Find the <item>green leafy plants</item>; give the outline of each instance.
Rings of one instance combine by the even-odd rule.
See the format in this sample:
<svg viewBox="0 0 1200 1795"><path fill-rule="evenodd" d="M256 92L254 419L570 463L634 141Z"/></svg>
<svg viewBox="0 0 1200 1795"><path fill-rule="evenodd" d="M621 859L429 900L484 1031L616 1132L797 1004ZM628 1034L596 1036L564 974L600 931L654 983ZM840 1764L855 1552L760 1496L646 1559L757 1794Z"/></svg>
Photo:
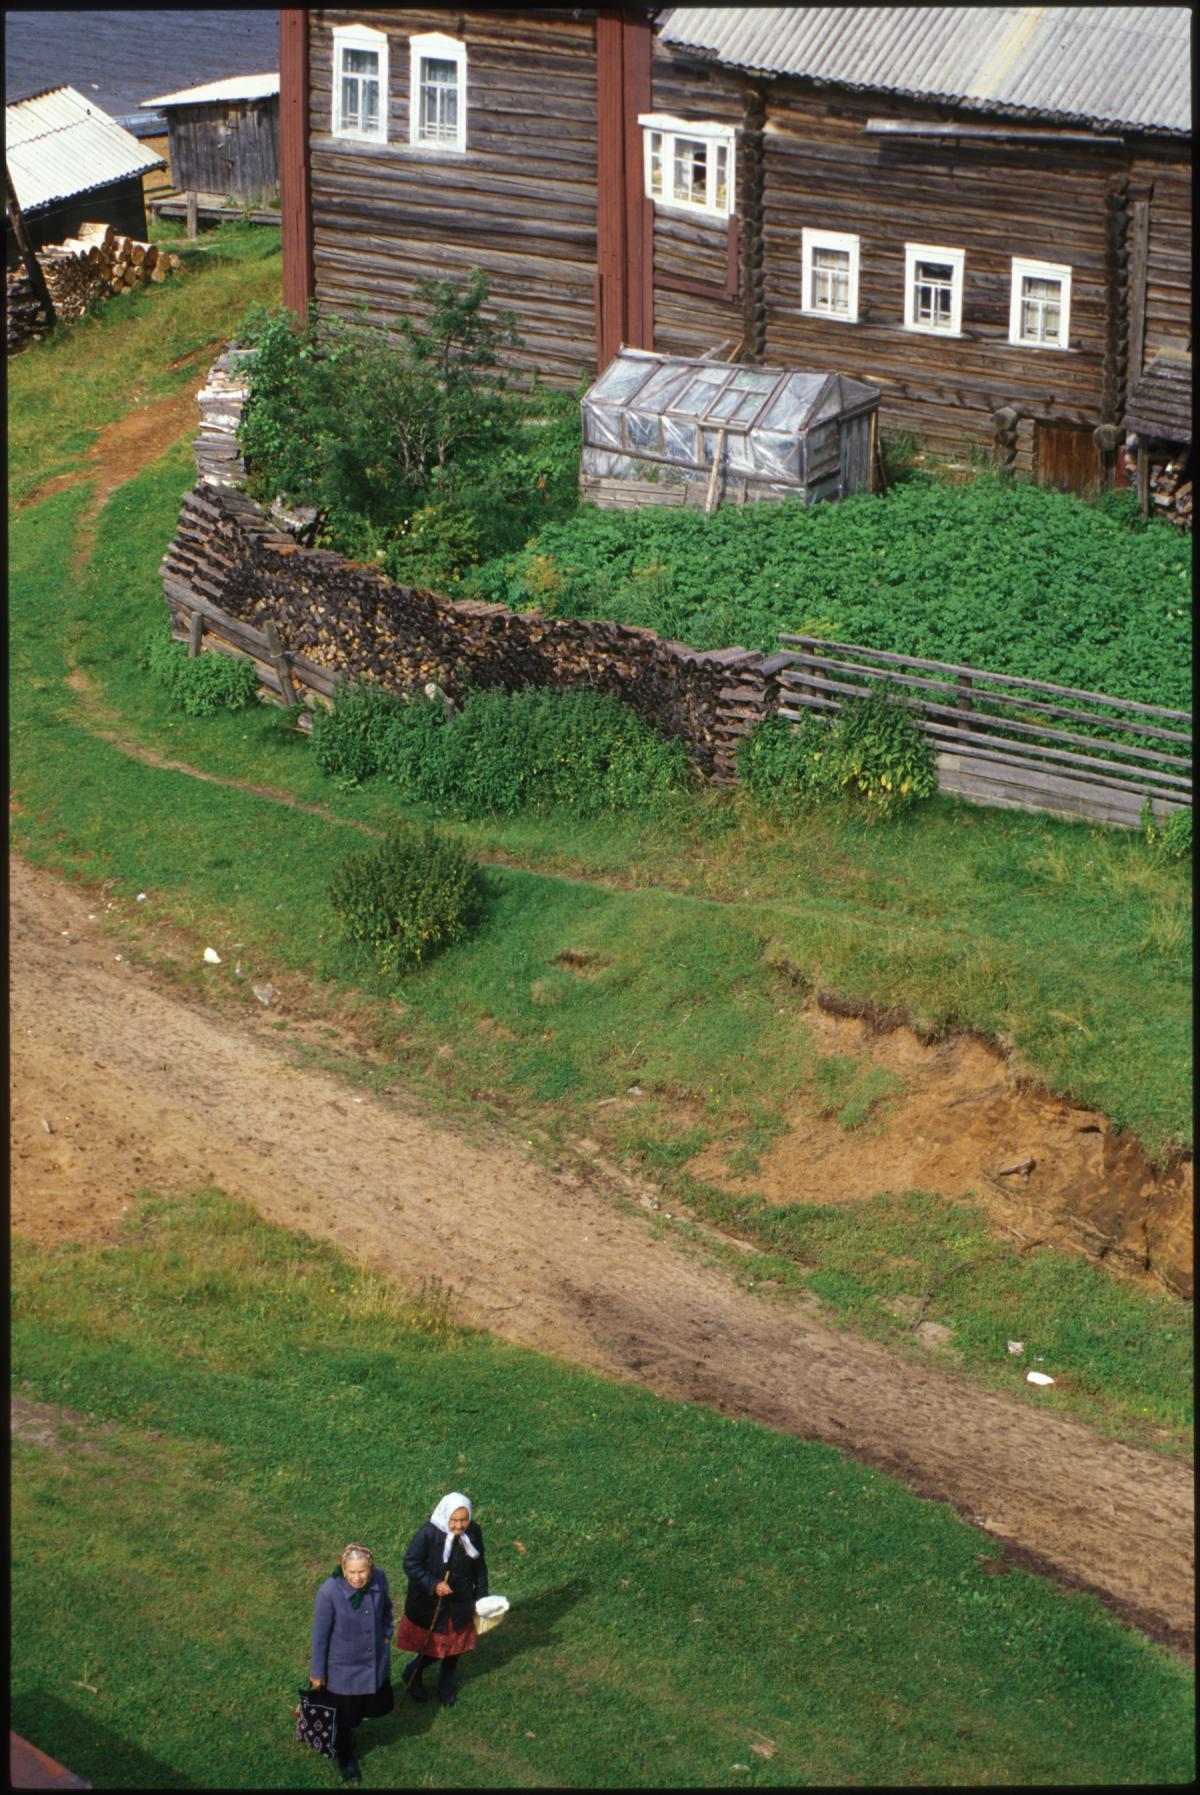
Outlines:
<svg viewBox="0 0 1200 1795"><path fill-rule="evenodd" d="M739 750L739 771L756 799L767 806L782 807L843 800L873 818L891 819L937 789L934 753L907 706L891 695L885 684L845 703L833 720L813 714L796 726L780 716L766 719Z"/></svg>
<svg viewBox="0 0 1200 1795"><path fill-rule="evenodd" d="M573 516L549 522L517 553L483 564L472 580L473 596L522 609L544 606L550 592L555 615L637 623L702 650L733 645L772 653L781 632L819 634L844 642L1003 672L1186 710L1190 705L1190 542L1161 522L1133 528L1128 504L1088 505L1070 495L983 471L956 487L922 474L889 489L807 509L794 501L723 508L711 517L683 509L649 507L622 512L582 505Z"/></svg>
<svg viewBox="0 0 1200 1795"><path fill-rule="evenodd" d="M662 738L619 701L607 694L527 689L512 693L495 690L478 693L442 729L425 723L424 753L408 761L408 793L445 811L464 816L507 815L529 807L545 809L556 805L580 817L654 806L689 782L689 764L682 744Z"/></svg>
<svg viewBox="0 0 1200 1795"><path fill-rule="evenodd" d="M1141 808L1140 819L1143 837L1150 847L1168 858L1176 860L1190 858L1192 851L1192 812L1190 807L1173 811L1161 824L1154 816L1148 798Z"/></svg>
<svg viewBox="0 0 1200 1795"><path fill-rule="evenodd" d="M380 846L349 856L333 874L327 893L346 937L375 949L382 973L388 977L418 965L467 935L483 913L486 890L483 873L477 861L460 845L427 828L395 825Z"/></svg>
<svg viewBox="0 0 1200 1795"><path fill-rule="evenodd" d="M343 787L355 786L372 777L378 771L384 742L395 718L403 708L403 699L381 687L362 680L344 687L336 693L331 710L321 709L315 713L311 735L315 761L322 772Z"/></svg>
<svg viewBox="0 0 1200 1795"><path fill-rule="evenodd" d="M192 717L212 717L223 711L243 709L254 703L258 687L257 675L251 661L219 652L204 653L190 658L185 644L172 639L169 626L163 625L149 638L142 651L141 662L157 683L164 687L177 707Z"/></svg>

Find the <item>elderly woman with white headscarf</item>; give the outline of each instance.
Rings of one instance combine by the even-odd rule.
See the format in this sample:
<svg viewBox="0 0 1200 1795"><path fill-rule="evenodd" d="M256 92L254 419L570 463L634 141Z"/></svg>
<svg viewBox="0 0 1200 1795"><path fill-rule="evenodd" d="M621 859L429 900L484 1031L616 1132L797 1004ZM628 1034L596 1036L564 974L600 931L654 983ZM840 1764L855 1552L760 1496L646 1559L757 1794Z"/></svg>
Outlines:
<svg viewBox="0 0 1200 1795"><path fill-rule="evenodd" d="M443 1707L452 1707L457 1697L457 1659L476 1645L475 1603L489 1592L482 1532L473 1519L471 1499L459 1491L445 1495L411 1541L402 1565L409 1584L404 1614L395 1636L396 1647L416 1654L401 1674L413 1701L423 1702L429 1698L421 1680L426 1666L435 1661L442 1663L437 1691Z"/></svg>

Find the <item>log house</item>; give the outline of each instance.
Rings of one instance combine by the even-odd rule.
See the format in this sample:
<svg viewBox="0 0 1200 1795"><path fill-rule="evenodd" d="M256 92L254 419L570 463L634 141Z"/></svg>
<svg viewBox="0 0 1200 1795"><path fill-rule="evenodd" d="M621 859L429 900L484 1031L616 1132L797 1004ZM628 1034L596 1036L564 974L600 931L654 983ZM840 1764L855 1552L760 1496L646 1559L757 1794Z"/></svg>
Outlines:
<svg viewBox="0 0 1200 1795"><path fill-rule="evenodd" d="M1158 354L1190 350L1191 256L1187 14L1184 8L624 8L285 10L281 15L281 145L286 301L348 315L358 301L383 325L409 305L417 276L487 271L495 304L517 309L527 346L515 362L563 384L605 367L621 343L691 357L707 353L845 375L881 388L880 431L911 434L938 454L981 454L1074 491L1120 478L1123 409L1134 384Z"/></svg>

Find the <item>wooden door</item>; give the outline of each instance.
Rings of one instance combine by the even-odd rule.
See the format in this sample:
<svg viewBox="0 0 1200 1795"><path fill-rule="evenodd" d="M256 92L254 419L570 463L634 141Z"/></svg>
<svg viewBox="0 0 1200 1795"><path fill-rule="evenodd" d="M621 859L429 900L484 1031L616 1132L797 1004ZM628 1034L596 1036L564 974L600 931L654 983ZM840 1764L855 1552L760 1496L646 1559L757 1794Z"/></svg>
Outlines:
<svg viewBox="0 0 1200 1795"><path fill-rule="evenodd" d="M1091 427L1044 423L1039 420L1036 427L1035 452L1036 477L1040 483L1062 490L1082 494L1095 489L1107 480L1101 453L1094 442Z"/></svg>

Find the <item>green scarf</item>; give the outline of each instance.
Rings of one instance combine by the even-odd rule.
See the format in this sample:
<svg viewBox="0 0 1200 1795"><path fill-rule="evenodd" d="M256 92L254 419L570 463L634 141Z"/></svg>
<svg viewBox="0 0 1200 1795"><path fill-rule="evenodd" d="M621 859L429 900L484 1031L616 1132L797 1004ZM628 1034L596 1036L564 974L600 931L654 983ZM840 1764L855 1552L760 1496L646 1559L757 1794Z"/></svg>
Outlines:
<svg viewBox="0 0 1200 1795"><path fill-rule="evenodd" d="M361 1589L352 1592L349 1597L351 1609L357 1610L370 1585L370 1576L366 1585ZM343 1570L339 1563L332 1572L332 1577L343 1578Z"/></svg>

